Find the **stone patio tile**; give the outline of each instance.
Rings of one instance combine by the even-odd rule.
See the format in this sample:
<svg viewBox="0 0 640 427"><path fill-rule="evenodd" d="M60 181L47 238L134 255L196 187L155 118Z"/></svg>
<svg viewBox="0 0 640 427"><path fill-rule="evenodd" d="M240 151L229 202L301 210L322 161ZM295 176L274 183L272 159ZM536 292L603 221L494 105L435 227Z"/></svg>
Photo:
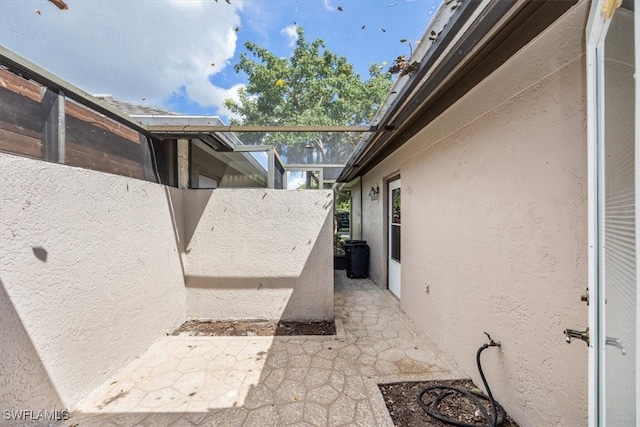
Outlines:
<svg viewBox="0 0 640 427"><path fill-rule="evenodd" d="M275 395L275 400L277 404L285 404L304 400L306 393L306 389L302 383L303 382L285 379L274 393Z"/></svg>
<svg viewBox="0 0 640 427"><path fill-rule="evenodd" d="M274 426L278 425L277 420L277 414L276 410L275 405L266 405L268 406L261 407L252 411L250 411L246 419L243 424L244 426L251 427L262 425L265 426Z"/></svg>
<svg viewBox="0 0 640 427"><path fill-rule="evenodd" d="M285 379L286 371L283 367L280 369L276 369L267 374L265 373L263 376L264 380L262 381L268 388L272 390L276 390Z"/></svg>
<svg viewBox="0 0 640 427"><path fill-rule="evenodd" d="M230 408L228 409L221 410L206 414L204 418L196 425L207 426L239 427L244 425L250 411L243 408Z"/></svg>
<svg viewBox="0 0 640 427"><path fill-rule="evenodd" d="M280 420L289 424L296 424L302 421L304 413L304 402L295 402L289 404L279 405L277 411L278 409L278 416Z"/></svg>
<svg viewBox="0 0 640 427"><path fill-rule="evenodd" d="M304 420L312 425L320 427L322 426L326 426L328 421L327 417L328 415L328 411L327 407L316 403L309 402L305 402L304 411Z"/></svg>
<svg viewBox="0 0 640 427"><path fill-rule="evenodd" d="M314 403L327 406L337 399L340 393L327 384L326 384L309 391L307 396L307 400Z"/></svg>
<svg viewBox="0 0 640 427"><path fill-rule="evenodd" d="M357 403L355 415L354 419L353 424L359 426L373 426L377 424L374 419L372 408L366 402L362 401Z"/></svg>
<svg viewBox="0 0 640 427"><path fill-rule="evenodd" d="M314 368L319 368L324 369L331 370L333 366L333 361L329 359L324 359L319 356L311 360L311 367Z"/></svg>
<svg viewBox="0 0 640 427"><path fill-rule="evenodd" d="M393 426L377 386L378 382L453 378L462 376L443 354L418 331L416 326L400 311L398 302L388 291L379 288L368 279L350 280L340 271L335 276L335 310L338 335L329 337L205 337L171 336L163 337L146 352L81 402L64 425L154 426L159 425L184 426L323 426L336 425Z"/></svg>
<svg viewBox="0 0 640 427"><path fill-rule="evenodd" d="M309 370L309 368L305 367L292 367L297 365L291 364L286 370L286 376L285 374L286 379L292 380L295 381L302 381L305 377Z"/></svg>
<svg viewBox="0 0 640 427"><path fill-rule="evenodd" d="M356 402L345 395L341 395L331 406L329 410L329 426L337 426L351 424L355 423Z"/></svg>
<svg viewBox="0 0 640 427"><path fill-rule="evenodd" d="M304 384L307 389L313 389L327 383L331 377L332 371L329 365L329 369L317 368L310 368L304 380Z"/></svg>

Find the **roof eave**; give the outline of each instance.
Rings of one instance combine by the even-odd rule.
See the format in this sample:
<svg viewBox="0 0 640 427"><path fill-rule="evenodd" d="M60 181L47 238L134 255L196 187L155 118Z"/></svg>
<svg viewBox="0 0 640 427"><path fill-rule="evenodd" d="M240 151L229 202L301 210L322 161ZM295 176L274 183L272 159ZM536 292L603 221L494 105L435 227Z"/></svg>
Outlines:
<svg viewBox="0 0 640 427"><path fill-rule="evenodd" d="M347 182L365 174L407 141L445 109L491 72L567 10L578 1L557 1L535 2L520 0L490 0L478 2L465 1L451 18L437 40L420 59L420 66L390 103L377 124L379 131L371 134L360 143L348 161L338 180ZM489 67L482 63L489 55L501 56ZM471 71L478 74L464 80ZM477 61L476 54L482 59Z"/></svg>

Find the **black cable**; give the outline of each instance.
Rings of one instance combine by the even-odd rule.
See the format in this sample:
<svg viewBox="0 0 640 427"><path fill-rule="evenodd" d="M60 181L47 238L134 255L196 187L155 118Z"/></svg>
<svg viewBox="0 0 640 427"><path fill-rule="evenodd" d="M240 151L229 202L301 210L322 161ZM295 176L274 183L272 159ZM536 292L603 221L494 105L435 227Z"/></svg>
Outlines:
<svg viewBox="0 0 640 427"><path fill-rule="evenodd" d="M428 415L445 423L452 425L463 427L478 427L478 424L471 424L451 419L441 414L439 410L439 405L444 399L457 393L474 403L480 413L486 422L485 427L497 427L503 425L506 418L506 413L503 407L494 399L482 369L480 358L482 352L486 349L492 346L500 346L500 344L493 341L487 333L490 341L482 345L478 350L476 354L476 360L479 372L487 392L488 396L483 394L453 386L441 385L427 387L418 395L417 399L420 406ZM423 399L424 395L432 391L440 392L431 402L425 403ZM483 400L490 401L492 412L490 416L482 402Z"/></svg>

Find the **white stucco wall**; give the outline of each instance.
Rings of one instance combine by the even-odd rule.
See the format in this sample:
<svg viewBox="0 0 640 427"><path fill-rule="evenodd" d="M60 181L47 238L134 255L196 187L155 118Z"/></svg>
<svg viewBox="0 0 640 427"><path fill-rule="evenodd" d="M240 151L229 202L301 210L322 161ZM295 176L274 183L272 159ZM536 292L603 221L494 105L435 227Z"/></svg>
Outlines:
<svg viewBox="0 0 640 427"><path fill-rule="evenodd" d="M262 189L219 189L190 191L185 194L184 252L185 278L187 289L187 314L188 318L213 319L277 319L324 320L333 318L333 208L333 196L331 191L289 191Z"/></svg>
<svg viewBox="0 0 640 427"><path fill-rule="evenodd" d="M3 409L53 409L42 405L56 404L57 398L63 406L70 407L146 349L164 333L173 329L185 320L185 296L183 279L170 208L171 199L167 187L138 180L8 155L0 153L0 280L2 284L0 322L3 336L0 358L0 400ZM33 392L36 384L42 384L41 396Z"/></svg>
<svg viewBox="0 0 640 427"><path fill-rule="evenodd" d="M361 197L363 197L360 187L360 180L356 179L348 185L350 193L350 234L352 239L357 240L362 240L362 202Z"/></svg>
<svg viewBox="0 0 640 427"><path fill-rule="evenodd" d="M402 309L480 385L475 360L476 349L485 341L484 330L503 343L502 348L486 350L482 360L494 395L521 426L575 426L587 424L587 346L581 342L565 345L563 333L564 328L584 329L587 325L587 305L579 300L587 285L587 221L586 190L587 164L584 35L588 5L583 1L413 138L364 177L363 189L378 184L400 172L402 181ZM372 248L371 274L381 286L386 286L386 197L377 201L364 200L363 236Z"/></svg>
<svg viewBox="0 0 640 427"><path fill-rule="evenodd" d="M387 174L384 178L374 174L370 174L364 177L362 186L363 190L363 204L362 208L363 216L362 222L363 238L371 248L370 253L370 269L369 274L371 279L375 281L380 287L387 287L387 242L386 233L388 210L388 194L387 187L388 183L387 179L398 174L392 172ZM368 197L368 193L371 188L376 186L380 187L378 200L373 201Z"/></svg>
<svg viewBox="0 0 640 427"><path fill-rule="evenodd" d="M31 409L36 411L45 410L62 410L64 407L30 338L1 282L0 284L0 344L0 396L0 415L4 421L4 411L11 410Z"/></svg>

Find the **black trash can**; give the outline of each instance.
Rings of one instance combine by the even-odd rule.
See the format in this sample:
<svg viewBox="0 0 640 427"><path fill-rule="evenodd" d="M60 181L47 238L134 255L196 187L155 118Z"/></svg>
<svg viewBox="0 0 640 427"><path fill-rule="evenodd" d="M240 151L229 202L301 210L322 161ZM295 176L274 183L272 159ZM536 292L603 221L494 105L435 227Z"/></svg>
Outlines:
<svg viewBox="0 0 640 427"><path fill-rule="evenodd" d="M344 245L346 261L346 269L347 277L352 278L368 278L369 260L369 247L364 240L347 240Z"/></svg>

